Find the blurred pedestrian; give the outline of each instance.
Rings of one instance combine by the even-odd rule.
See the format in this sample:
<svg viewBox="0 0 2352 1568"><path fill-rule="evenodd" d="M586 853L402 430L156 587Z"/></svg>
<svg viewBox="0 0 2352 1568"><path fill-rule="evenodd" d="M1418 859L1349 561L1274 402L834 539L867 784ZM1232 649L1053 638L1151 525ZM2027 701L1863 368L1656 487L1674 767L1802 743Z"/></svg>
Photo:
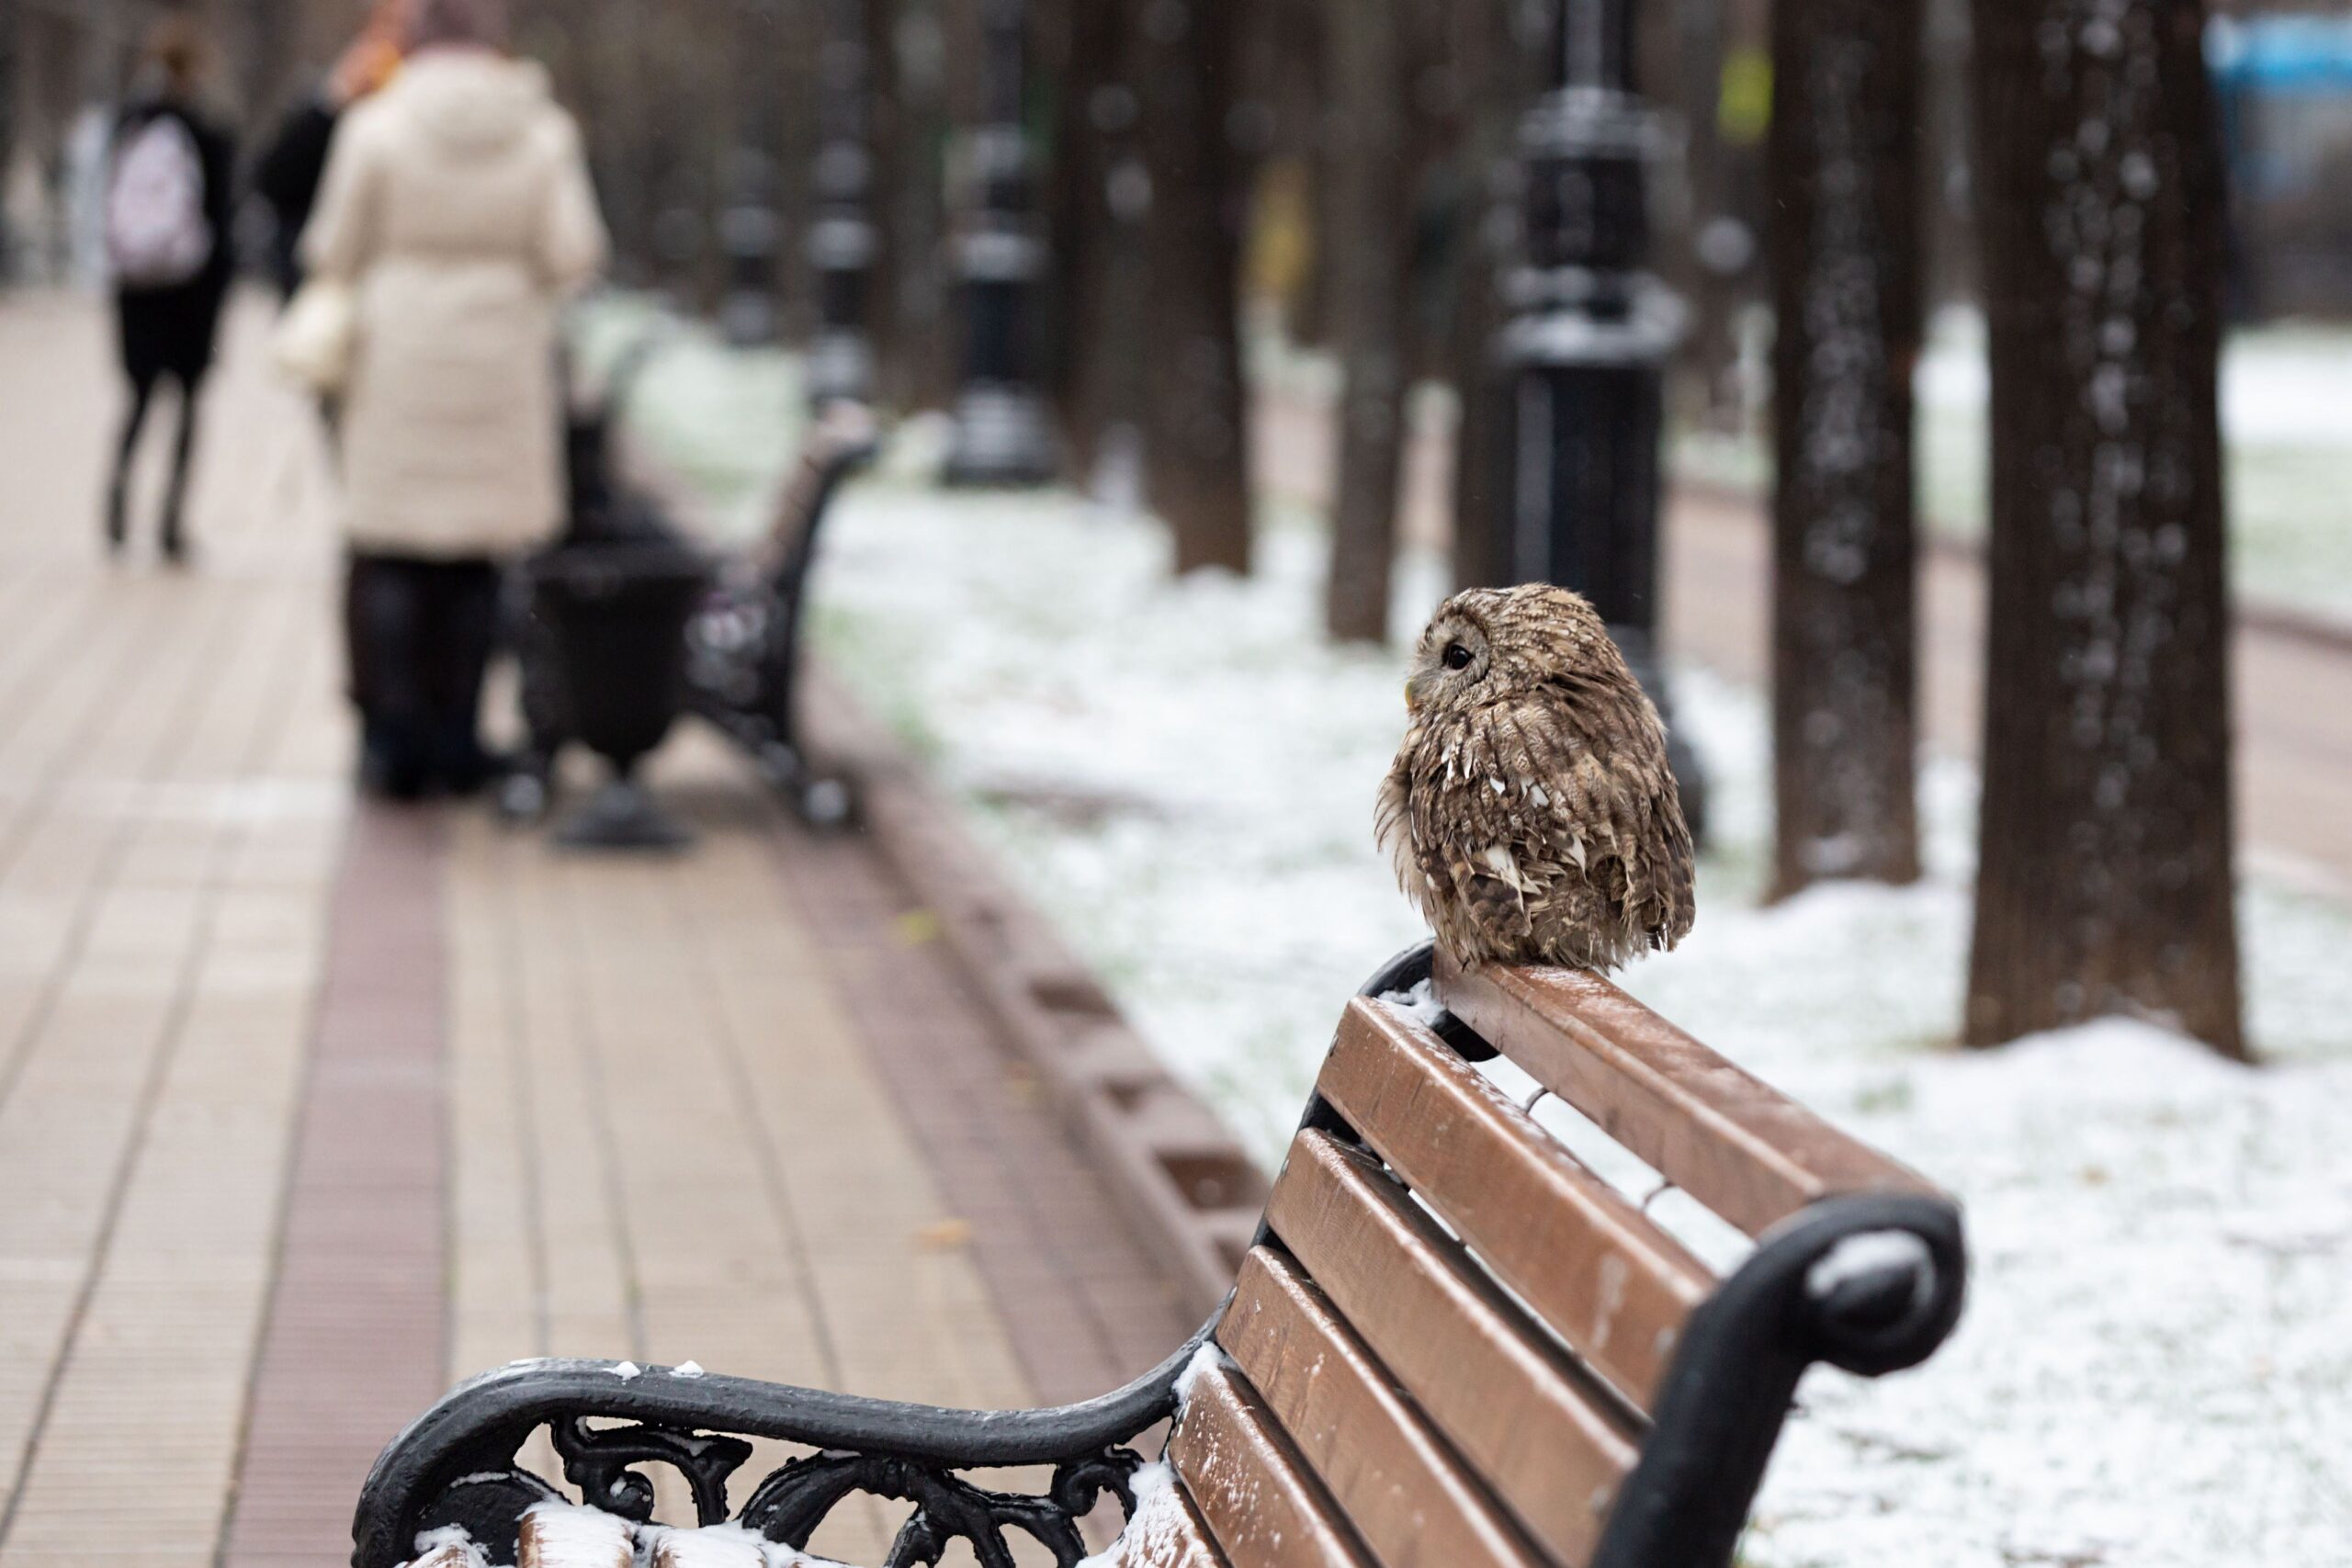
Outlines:
<svg viewBox="0 0 2352 1568"><path fill-rule="evenodd" d="M280 119L254 169L254 189L273 220L266 260L272 278L284 297L292 298L301 283L300 240L313 212L336 124L353 105L383 86L400 65L412 0L372 0L363 25L322 83Z"/></svg>
<svg viewBox="0 0 2352 1568"><path fill-rule="evenodd" d="M199 104L209 56L206 39L194 19L182 14L158 22L145 51L140 91L117 121L110 152L104 209L104 234L117 305L121 360L130 384L130 403L120 435L107 500L104 533L109 550L119 551L127 541L130 478L135 448L155 393L166 379L176 386L180 401L178 429L161 522L161 548L165 560L177 564L186 558L185 502L203 383L210 367L232 270L230 243L234 146L227 131Z"/></svg>
<svg viewBox="0 0 2352 1568"><path fill-rule="evenodd" d="M544 71L506 56L503 0L412 0L405 64L384 88L342 116L302 253L311 288L347 288L353 300L350 367L340 389L345 531L352 556L345 606L354 694L363 719L362 785L397 798L479 789L496 769L479 739L478 705L493 641L502 564L553 536L561 514L560 412L554 367L558 304L601 270L607 246L574 121L554 103Z"/></svg>

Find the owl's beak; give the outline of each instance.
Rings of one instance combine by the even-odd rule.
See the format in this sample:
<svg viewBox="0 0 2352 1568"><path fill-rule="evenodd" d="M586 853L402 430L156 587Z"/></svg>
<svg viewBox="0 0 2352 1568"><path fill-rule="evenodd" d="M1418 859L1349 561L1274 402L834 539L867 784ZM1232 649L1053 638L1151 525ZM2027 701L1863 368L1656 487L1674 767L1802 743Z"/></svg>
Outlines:
<svg viewBox="0 0 2352 1568"><path fill-rule="evenodd" d="M1408 676L1404 685L1404 696L1408 714L1417 716L1426 698L1427 678L1422 672L1417 671Z"/></svg>

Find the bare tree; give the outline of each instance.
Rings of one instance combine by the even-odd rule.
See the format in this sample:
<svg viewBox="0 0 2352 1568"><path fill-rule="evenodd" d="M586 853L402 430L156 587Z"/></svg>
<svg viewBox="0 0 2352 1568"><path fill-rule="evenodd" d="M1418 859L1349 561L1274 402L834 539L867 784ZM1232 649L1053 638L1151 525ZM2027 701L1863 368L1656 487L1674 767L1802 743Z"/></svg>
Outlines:
<svg viewBox="0 0 2352 1568"><path fill-rule="evenodd" d="M1964 1037L1978 1045L2119 1011L2167 1020L2232 1056L2244 1056L2233 898L2228 615L2216 376L2222 314L2222 175L2198 0L1974 0L1975 118L1992 378L1991 607L1979 882Z"/></svg>
<svg viewBox="0 0 2352 1568"><path fill-rule="evenodd" d="M1919 0L1782 0L1773 10L1774 102L1768 162L1771 199L1770 235L1776 316L1773 666L1776 838L1774 896L1787 896L1819 879L1858 877L1902 884L1919 874L1915 794L1916 592L1912 374L1921 334L1917 119L1921 49Z"/></svg>
<svg viewBox="0 0 2352 1568"><path fill-rule="evenodd" d="M6 184L13 170L17 136L21 17L16 0L0 0L0 286L13 280L16 263L15 244L6 201Z"/></svg>
<svg viewBox="0 0 2352 1568"><path fill-rule="evenodd" d="M952 27L970 24L969 6L950 6L945 0L871 0L869 10L876 39L873 62L877 109L873 218L886 237L876 265L889 274L877 287L886 311L876 322L876 381L883 400L902 408L944 406L952 396L954 375L948 288L943 254L947 230L944 151L952 123L948 63Z"/></svg>
<svg viewBox="0 0 2352 1568"><path fill-rule="evenodd" d="M1501 327L1503 275L1517 247L1519 216L1513 190L1512 146L1535 80L1524 38L1534 19L1502 6L1458 7L1452 31L1464 106L1457 152L1466 196L1446 370L1459 400L1452 492L1453 582L1462 587L1501 584L1509 576L1503 539L1489 521L1497 513L1495 491L1503 479L1504 374L1497 357L1496 338Z"/></svg>
<svg viewBox="0 0 2352 1568"><path fill-rule="evenodd" d="M887 387L884 367L896 357L888 342L897 319L897 293L901 280L901 239L893 209L895 194L887 182L905 167L903 145L910 131L906 111L899 101L899 69L894 37L898 8L892 0L863 0L854 9L863 28L866 149L870 161L865 211L875 246L864 277L865 324L875 358L875 396L888 401L898 389Z"/></svg>
<svg viewBox="0 0 2352 1568"><path fill-rule="evenodd" d="M1738 354L1735 317L1747 258L1746 228L1731 210L1733 168L1719 127L1719 107L1730 20L1726 0L1675 0L1671 6L1652 6L1663 47L1644 49L1651 96L1670 107L1682 142L1675 231L1667 236L1671 282L1689 303L1690 326L1678 356L1680 385L1679 402L1689 416L1706 427L1726 427L1736 422L1736 369ZM1774 6L1774 15L1804 7Z"/></svg>
<svg viewBox="0 0 2352 1568"><path fill-rule="evenodd" d="M1399 55L1404 19L1404 0L1344 0L1326 11L1326 36L1331 92L1329 229L1325 240L1329 324L1342 375L1339 486L1332 518L1332 552L1327 599L1327 627L1337 640L1377 641L1385 639L1401 469L1401 425L1407 367L1404 339L1409 195L1406 175L1407 139Z"/></svg>
<svg viewBox="0 0 2352 1568"><path fill-rule="evenodd" d="M1139 104L1125 68L1136 0L1066 0L1055 8L1061 43L1053 154L1046 175L1045 197L1056 280L1045 301L1052 319L1048 378L1073 469L1081 477L1091 471L1108 427L1138 422L1142 377L1128 374L1136 358L1132 315L1141 301L1131 297L1132 273L1141 261L1135 209L1120 200L1119 170L1133 167Z"/></svg>
<svg viewBox="0 0 2352 1568"><path fill-rule="evenodd" d="M1149 292L1151 370L1144 406L1147 482L1154 508L1172 527L1179 573L1210 566L1247 572L1251 556L1246 405L1239 333L1241 231L1247 188L1245 163L1232 143L1233 113L1242 66L1238 7L1216 0L1147 0L1130 40L1136 62L1131 77L1140 96L1141 146L1150 182L1150 206L1143 226Z"/></svg>

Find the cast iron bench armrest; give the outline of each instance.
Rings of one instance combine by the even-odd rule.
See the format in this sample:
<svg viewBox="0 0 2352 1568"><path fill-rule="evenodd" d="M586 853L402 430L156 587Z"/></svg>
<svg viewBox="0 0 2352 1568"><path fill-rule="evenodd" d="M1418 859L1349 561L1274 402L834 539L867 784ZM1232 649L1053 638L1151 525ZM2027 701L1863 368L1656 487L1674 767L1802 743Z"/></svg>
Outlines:
<svg viewBox="0 0 2352 1568"><path fill-rule="evenodd" d="M1639 1461L1620 1495L1592 1568L1668 1568L1729 1561L1804 1372L1817 1362L1872 1379L1920 1365L1945 1341L1962 1315L1967 1270L1962 1213L1948 1198L1906 1193L1854 1193L1824 1198L1779 1224L1692 1314L1654 1411Z"/></svg>
<svg viewBox="0 0 2352 1568"><path fill-rule="evenodd" d="M761 1482L739 1517L743 1527L799 1549L840 1500L861 1491L917 1505L902 1534L925 1545L963 1538L984 1564L997 1562L1008 1527L1035 1535L1065 1568L1085 1554L1076 1525L1107 1491L1132 1512L1131 1477L1143 1460L1128 1444L1175 1411L1177 1380L1214 1327L1213 1321L1155 1369L1118 1391L1077 1404L1026 1410L952 1410L657 1367L623 1376L624 1363L579 1359L524 1360L465 1382L412 1424L379 1455L362 1490L354 1520L354 1568L396 1568L414 1555L418 1536L453 1525L510 1563L523 1512L560 1494L518 1463L517 1452L539 1427L548 1427L568 1478L594 1506L643 1523L652 1516L653 1484L636 1466L668 1463L686 1479L703 1526L727 1519L727 1480L751 1455L750 1437L780 1439L819 1450L791 1461ZM1035 1497L983 1490L955 1474L958 1470L1053 1465L1047 1494Z"/></svg>

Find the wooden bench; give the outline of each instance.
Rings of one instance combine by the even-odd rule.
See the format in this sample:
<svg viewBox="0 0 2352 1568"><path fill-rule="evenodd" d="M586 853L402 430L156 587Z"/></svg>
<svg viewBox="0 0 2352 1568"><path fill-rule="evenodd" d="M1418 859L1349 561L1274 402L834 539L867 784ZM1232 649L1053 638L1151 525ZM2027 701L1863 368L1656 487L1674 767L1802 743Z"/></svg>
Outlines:
<svg viewBox="0 0 2352 1568"><path fill-rule="evenodd" d="M1008 1539L1026 1534L1067 1568L1086 1554L1079 1524L1104 1495L1117 1496L1128 1524L1100 1561L1127 1568L1723 1568L1730 1560L1801 1374L1820 1361L1877 1376L1920 1362L1946 1338L1961 1311L1965 1268L1961 1217L1923 1179L1824 1123L1601 979L1562 970L1488 970L1469 976L1432 960L1426 947L1399 957L1348 1009L1227 1303L1164 1364L1126 1388L1088 1404L1032 1412L944 1411L658 1369L623 1380L609 1362L536 1361L460 1386L386 1450L367 1484L355 1524L355 1568L393 1568L455 1527L486 1550L490 1562L515 1562L520 1539L583 1516L534 1514L560 1493L516 1462L523 1444L548 1427L569 1480L658 1563L789 1562L820 1521L856 1492L909 1504L888 1565L930 1563L958 1539L985 1568L1011 1568ZM1756 1243L1723 1278L1576 1156L1473 1064L1499 1053L1658 1175ZM696 1532L650 1534L651 1488L640 1467L668 1463L688 1477L705 1527L729 1521L728 1480L758 1436L808 1446L751 1491L705 1555ZM965 1472L1049 1465L1051 1481L1032 1495L989 1490ZM1162 1464L1147 1465L1136 1445L1171 1416ZM1443 1013L1384 999L1430 982Z"/></svg>
<svg viewBox="0 0 2352 1568"><path fill-rule="evenodd" d="M837 402L821 414L808 434L793 475L778 494L769 533L751 549L715 563L711 586L686 626L685 706L740 747L804 819L816 826L835 827L850 817L854 803L848 783L811 765L798 716L808 594L824 525L845 482L876 459L879 442L873 416L861 406ZM656 543L694 548L694 543L657 501L623 481L618 423L628 392L656 355L667 334L655 332L621 354L601 400L594 408L571 410L565 437L571 517L556 553ZM500 795L501 809L512 818L537 818L551 804L558 757L573 738L571 702L551 637L526 616L514 632L527 743Z"/></svg>

